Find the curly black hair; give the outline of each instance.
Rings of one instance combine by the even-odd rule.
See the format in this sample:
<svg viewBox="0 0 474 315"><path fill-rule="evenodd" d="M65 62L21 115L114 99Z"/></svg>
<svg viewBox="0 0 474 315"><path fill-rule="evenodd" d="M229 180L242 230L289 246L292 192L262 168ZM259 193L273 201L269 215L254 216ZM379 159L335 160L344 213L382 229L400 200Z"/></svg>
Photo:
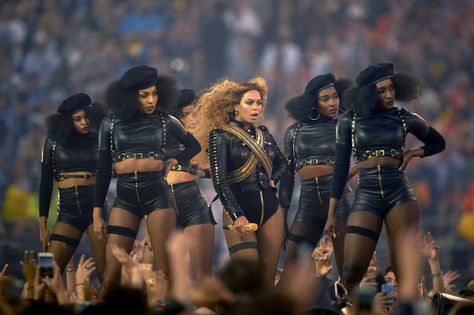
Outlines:
<svg viewBox="0 0 474 315"><path fill-rule="evenodd" d="M106 90L105 96L107 104L112 113L120 119L126 120L132 118L136 113L138 109L137 105L138 101L138 96L137 91L123 88L119 80L115 80L109 84ZM157 108L167 113L174 113L177 103L179 95L179 92L176 81L173 77L166 75L159 75L157 81L156 85L158 93L158 97Z"/></svg>
<svg viewBox="0 0 474 315"><path fill-rule="evenodd" d="M46 118L47 137L55 141L59 144L65 144L70 137L75 131L73 122L72 117L73 113L62 114L58 113L54 113ZM101 103L95 102L90 106L81 109L85 111L86 115L90 120L90 128L92 132L98 132L101 122L105 115L105 108Z"/></svg>
<svg viewBox="0 0 474 315"><path fill-rule="evenodd" d="M317 101L317 96L310 94L303 94L292 98L285 104L285 108L288 112L291 117L297 121L302 122L309 120L308 116L313 111L318 108ZM344 98L342 96L346 90L355 85L351 79L342 78L335 82L334 86L341 100L341 108L344 110L348 108L342 105L345 104Z"/></svg>

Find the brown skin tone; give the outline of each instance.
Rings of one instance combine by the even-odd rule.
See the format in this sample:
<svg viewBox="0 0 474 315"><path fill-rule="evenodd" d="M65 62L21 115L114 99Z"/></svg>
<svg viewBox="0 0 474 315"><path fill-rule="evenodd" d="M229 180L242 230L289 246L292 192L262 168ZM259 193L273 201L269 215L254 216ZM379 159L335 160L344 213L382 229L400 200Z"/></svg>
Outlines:
<svg viewBox="0 0 474 315"><path fill-rule="evenodd" d="M181 109L182 115L182 116L180 120L183 124L184 126L188 125L188 124L190 120L190 115L194 109L194 105L192 104L186 106Z"/></svg>
<svg viewBox="0 0 474 315"><path fill-rule="evenodd" d="M151 114L155 111L158 99L158 92L157 87L153 85L153 86L138 91L138 107L139 111L145 114Z"/></svg>
<svg viewBox="0 0 474 315"><path fill-rule="evenodd" d="M40 239L42 244L43 250L53 253L55 259L62 273L74 252L75 248L62 242L54 241L50 241L51 234L47 226L47 216L42 216L39 223L40 229ZM95 258L97 265L97 274L101 280L105 266L105 244L102 243L93 232L93 226L91 225L86 230ZM90 120L87 116L85 110L78 110L72 114L72 121L76 132L81 135L87 135L90 131ZM70 178L57 182L58 188L64 189L79 186L86 186L95 185L96 178L94 177L88 179L84 178ZM65 223L57 222L53 228L53 233L63 235L75 239L80 239L82 235L81 231ZM81 175L92 174L89 172L68 172L67 174Z"/></svg>
<svg viewBox="0 0 474 315"><path fill-rule="evenodd" d="M258 250L252 248L239 251L231 255L231 259L246 259L263 262L265 269L266 277L269 285L273 285L276 271L278 255L283 238L283 209L279 208L274 215L269 218L262 226L259 226L257 232L252 232L246 231L245 226L250 223L245 216L240 216L233 224L237 231L225 230L224 234L229 248L235 245L246 242L254 242L258 243ZM234 106L234 110L239 112L234 119L243 122L245 127L256 124L262 117L264 109L264 105L259 92L256 90L250 90L243 94L239 103ZM223 217L223 225L232 225L230 217L224 214ZM274 186L273 180L270 180L270 185Z"/></svg>
<svg viewBox="0 0 474 315"><path fill-rule="evenodd" d="M335 119L339 115L340 100L339 96L334 86L330 86L318 92L315 102L319 112L323 116ZM301 180L325 176L333 173L335 167L328 165L308 165L310 166L305 166L298 171L298 174ZM290 229L293 234L311 236L311 240L315 243L319 240L322 230L300 223L294 223ZM343 248L344 244L342 237L338 239L333 239L333 243L336 255L336 259L338 268L342 273ZM291 241L286 243L286 263L294 261L297 257L300 246L293 242ZM340 223L337 226L337 233L343 236L345 225ZM353 176L358 171L355 167L350 170L349 178ZM284 272L282 276L283 284L286 280L286 273ZM331 222L337 223L337 219L333 215Z"/></svg>
<svg viewBox="0 0 474 315"><path fill-rule="evenodd" d="M234 111L238 111L238 115L236 115L234 119L237 121L243 122L245 127L256 124L260 119L263 113L264 107L260 94L257 90L251 90L244 93L239 104L234 105ZM251 233L245 230L246 225L250 223L245 216L241 216L234 222L234 226L236 230L247 235Z"/></svg>
<svg viewBox="0 0 474 315"><path fill-rule="evenodd" d="M186 236L195 241L195 246L192 246L189 250L192 268L197 281L199 282L204 279L205 276L211 275L212 259L212 251L214 239L214 226L211 224L198 224L185 227L184 232ZM167 176L166 180L169 185L173 185L188 182L195 181L199 178L205 176L205 173L200 169L196 175L181 171L170 171ZM187 125L190 119L190 115L194 109L194 105L192 104L181 108L182 115L180 119L181 123L185 126Z"/></svg>
<svg viewBox="0 0 474 315"><path fill-rule="evenodd" d="M115 245L123 249L128 253L132 250L134 239L130 237L116 234L106 235L106 224L101 215L102 208L98 207L94 207L93 218L94 216L94 231L98 238L104 243L107 239L106 256L107 264L104 273L104 278L100 293L101 298L112 287L118 283L121 267L121 265L112 253L111 248ZM175 226L176 215L174 208L165 208L158 211L152 211L147 218L147 229L153 249L155 249L155 262L165 274L168 274L169 267L167 253L164 245L168 237ZM172 166L178 164L177 160L173 158L163 161L150 158L138 159L130 158L114 164L117 174L131 173L136 172L158 172L164 170L165 179ZM157 86L153 85L137 92L137 107L140 112L147 115L151 115L156 111L157 103L159 99ZM138 230L140 222L139 218L125 209L114 207L111 211L109 219L109 224L125 227L134 230Z"/></svg>
<svg viewBox="0 0 474 315"><path fill-rule="evenodd" d="M390 254L393 268L397 279L403 280L404 276L399 268L400 261L399 259L401 250L396 246L396 242L411 231L417 231L419 223L419 208L416 201L410 201L397 205L389 210L384 220L370 211L357 211L350 214L347 225L352 226L356 226L368 229L378 234L385 222L386 229L389 239ZM355 284L359 282L362 278L369 264L371 254L375 248L376 244L372 239L356 234L347 234L345 240L343 283L350 294ZM397 159L390 157L375 157L358 163L358 168L367 168L388 165L395 165L399 166L401 170L405 169L409 161L416 156L421 157L425 154L422 148L416 148L405 151L402 164ZM376 101L376 105L388 110L393 108L395 99L396 92L393 83L390 78L377 83L378 96ZM336 237L335 225L331 225L329 221L326 224L325 231ZM334 213L338 200L331 197L329 209L330 213Z"/></svg>

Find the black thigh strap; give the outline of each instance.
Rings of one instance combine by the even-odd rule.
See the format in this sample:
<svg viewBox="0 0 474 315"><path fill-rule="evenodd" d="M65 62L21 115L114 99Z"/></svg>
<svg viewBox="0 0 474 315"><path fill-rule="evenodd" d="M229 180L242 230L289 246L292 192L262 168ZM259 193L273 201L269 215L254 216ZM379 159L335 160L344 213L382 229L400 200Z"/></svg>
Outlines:
<svg viewBox="0 0 474 315"><path fill-rule="evenodd" d="M230 247L229 250L229 254L232 255L242 250L249 249L254 249L258 250L258 244L255 242L244 242Z"/></svg>
<svg viewBox="0 0 474 315"><path fill-rule="evenodd" d="M303 244L301 243L307 244L313 247L315 247L317 244L318 243L314 244L310 241L306 239L301 236L291 233L289 233L287 237L287 240L289 240L297 244Z"/></svg>
<svg viewBox="0 0 474 315"><path fill-rule="evenodd" d="M364 227L352 226L347 226L346 229L346 234L352 233L353 234L358 234L364 236L373 240L373 241L377 243L379 235L379 234L369 229L363 228Z"/></svg>
<svg viewBox="0 0 474 315"><path fill-rule="evenodd" d="M107 234L115 234L129 237L135 239L137 234L137 231L124 227L112 225L108 225L107 230Z"/></svg>
<svg viewBox="0 0 474 315"><path fill-rule="evenodd" d="M53 241L57 241L62 242L75 248L79 245L80 241L80 240L68 237L63 235L52 233L51 236L50 240Z"/></svg>

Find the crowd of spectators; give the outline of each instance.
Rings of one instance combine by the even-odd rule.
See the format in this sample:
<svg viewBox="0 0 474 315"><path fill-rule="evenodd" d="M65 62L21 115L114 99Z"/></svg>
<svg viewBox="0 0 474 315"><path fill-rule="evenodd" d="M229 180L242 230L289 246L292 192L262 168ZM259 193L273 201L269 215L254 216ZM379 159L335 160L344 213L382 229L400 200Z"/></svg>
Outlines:
<svg viewBox="0 0 474 315"><path fill-rule="evenodd" d="M353 78L361 69L374 62L392 61L398 69L418 76L424 82L424 93L417 101L403 105L427 118L446 138L448 148L441 154L410 165L408 172L413 181L423 213L422 222L424 228L432 231L445 251L441 258L446 267L460 270L465 276L474 274L474 236L460 226L460 221L474 215L474 91L473 87L474 77L474 4L468 0L299 0L246 0L159 1L153 0L2 0L0 7L0 264L10 258L19 261L18 250L39 248L36 218L41 149L45 134L44 118L55 110L60 100L73 93L86 92L96 100L103 100L106 85L133 65L147 64L176 77L181 88L204 89L217 79L225 76L235 80L245 80L258 74L263 75L269 83L269 100L264 122L280 141L290 121L283 109L286 100L302 91L306 82L317 74L332 72L338 77Z"/></svg>

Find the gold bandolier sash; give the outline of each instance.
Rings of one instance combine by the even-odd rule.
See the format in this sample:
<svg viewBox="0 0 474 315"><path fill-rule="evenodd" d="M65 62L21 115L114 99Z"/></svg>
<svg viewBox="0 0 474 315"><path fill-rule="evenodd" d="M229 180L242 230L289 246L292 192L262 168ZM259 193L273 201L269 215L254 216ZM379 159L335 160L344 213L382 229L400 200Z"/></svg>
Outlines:
<svg viewBox="0 0 474 315"><path fill-rule="evenodd" d="M246 144L251 151L249 159L239 168L227 174L227 180L229 184L234 184L242 181L249 177L257 165L258 161L260 161L264 168L270 180L272 173L272 163L267 153L264 149L265 142L263 132L259 128L255 128L256 132L256 140L246 132L240 128L232 125L222 127L222 129L234 135Z"/></svg>

